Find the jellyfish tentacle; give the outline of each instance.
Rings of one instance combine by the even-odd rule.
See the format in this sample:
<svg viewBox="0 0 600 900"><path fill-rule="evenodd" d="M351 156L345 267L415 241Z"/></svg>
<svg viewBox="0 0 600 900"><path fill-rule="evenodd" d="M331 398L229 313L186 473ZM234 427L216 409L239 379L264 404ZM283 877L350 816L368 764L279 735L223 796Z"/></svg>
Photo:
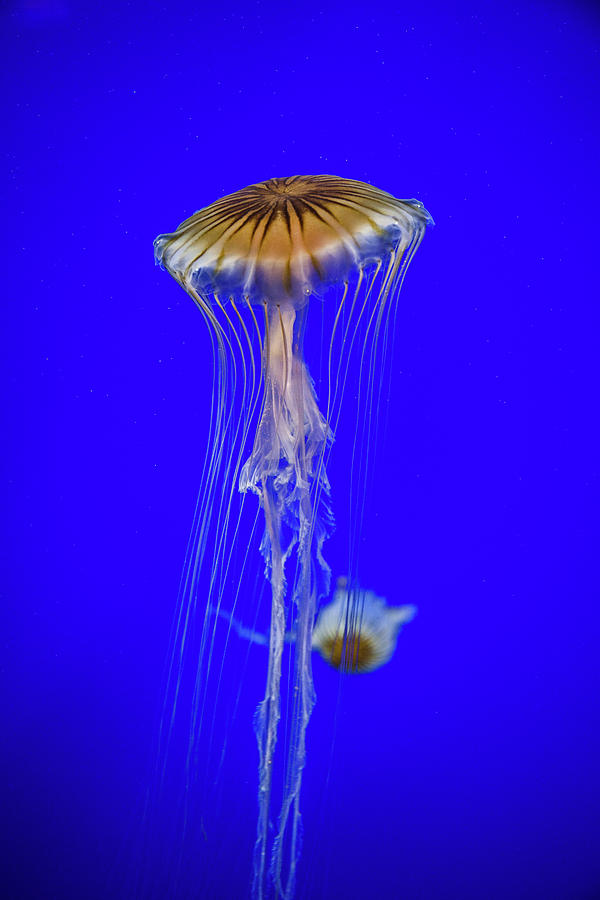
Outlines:
<svg viewBox="0 0 600 900"><path fill-rule="evenodd" d="M285 386L286 374L282 385L281 358L283 353L282 342L277 337L279 328L283 333L283 347L285 348L285 333L280 311L276 310L279 320L274 324L272 310L270 319L265 306L265 397L251 457L245 464L240 477L240 491L252 490L261 497L265 518L265 534L261 547L270 579L272 592L269 655L265 695L257 710L254 723L259 755L259 810L254 855L253 895L259 900L263 898L267 854L273 763L280 712L280 694L281 668L285 631L285 580L281 530L281 510L283 499L276 485L281 454L278 423L282 415L283 390L277 390L277 385Z"/></svg>
<svg viewBox="0 0 600 900"><path fill-rule="evenodd" d="M229 520L232 501L242 464L244 450L250 429L261 394L261 384L257 376L255 358L250 335L235 303L234 299L230 297L230 304L236 315L241 332L237 333L232 322L217 295L215 299L222 311L223 316L229 324L239 351L242 367L243 380L242 397L244 408L241 423L241 437L238 443L238 450L232 477L229 481L230 489L221 541L220 564L221 576L213 607L217 614L221 614L221 604L239 532L245 497L243 495L236 522L230 527ZM213 706L212 719L206 746L212 747L213 743L217 707L223 676L225 660L229 639L228 632L215 683L215 697L217 701ZM250 361L251 380L249 389L246 358ZM232 618L235 614L239 590L237 591L232 608ZM224 538L231 528L230 538L227 542L229 548L227 554ZM213 642L216 634L213 627Z"/></svg>
<svg viewBox="0 0 600 900"><path fill-rule="evenodd" d="M271 621L269 639L269 656L265 697L258 706L254 724L259 753L259 812L254 853L254 872L253 893L257 900L262 900L267 855L270 805L274 754L280 713L280 690L282 657L285 635L285 581L280 536L280 518L276 497L272 496L272 481L263 485L263 504L270 547L270 563L272 592Z"/></svg>
<svg viewBox="0 0 600 900"><path fill-rule="evenodd" d="M208 596L210 603L216 592L216 606L220 605L222 593L223 563L230 524L231 503L233 494L232 473L234 479L240 465L240 456L230 452L239 445L249 425L244 415L232 425L231 444L224 469L224 476L216 513L215 530L216 538L213 545L212 569L208 589ZM209 628L210 617L207 604L204 615L205 626L202 631L200 646L200 661L205 664L197 667L193 697L193 712L188 746L187 765L189 770L193 759L194 749L198 747L198 738L203 727L208 681L212 666L215 638L215 627ZM241 342L229 317L225 313L224 317L228 330L219 322L219 328L223 338L223 346L227 348L231 364L229 386L225 382L226 365L223 361L221 366L224 379L223 398L228 396L230 401L227 415L229 420L233 420L233 405L238 389L238 363L236 357L236 348L239 352L242 377L241 389L245 396L247 378L246 363ZM219 296L215 295L215 303L224 311ZM223 441L219 454L225 449ZM197 601L194 593L192 604ZM219 584L216 580L220 572ZM211 737L207 744L211 747Z"/></svg>
<svg viewBox="0 0 600 900"><path fill-rule="evenodd" d="M297 615L294 668L294 687L292 729L287 761L284 792L277 833L274 839L271 860L271 874L279 896L287 900L294 895L297 862L300 854L301 819L300 808L300 792L306 757L306 730L316 701L312 673L312 637L316 607L316 593L311 584L311 549L313 526L312 517L304 517L298 553L300 570L294 598ZM285 858L287 862L287 876L283 885L282 876Z"/></svg>
<svg viewBox="0 0 600 900"><path fill-rule="evenodd" d="M270 871L279 897L293 897L297 862L300 850L299 842L301 821L299 802L302 777L306 755L306 731L315 702L312 672L312 634L316 609L316 595L328 592L329 569L319 553L327 530L318 506L312 506L311 489L315 486L315 495L319 503L324 488L328 494L328 485L322 463L325 448L331 437L330 426L318 409L311 380L301 354L306 315L302 314L293 336L290 390L293 410L297 420L295 451L296 458L295 517L294 527L298 532L297 576L293 599L296 616L292 725L285 774L284 791L277 833L273 842ZM319 589L315 559L327 583ZM283 884L283 868L287 860L287 873Z"/></svg>
<svg viewBox="0 0 600 900"><path fill-rule="evenodd" d="M273 764L280 713L281 662L286 637L285 566L294 545L297 553L295 587L292 599L296 615L294 679L294 702L299 710L293 725L284 783L284 797L277 833L271 849L270 871L282 896L290 896L281 885L284 854L287 861L286 885L293 885L298 848L300 785L305 756L305 732L314 702L311 663L312 635L317 593L328 586L329 571L321 555L321 546L331 526L330 513L322 498L330 491L322 463L324 448L332 438L331 429L318 408L311 379L301 353L307 308L296 309L288 304L275 304L268 311L265 334L265 400L252 453L240 475L240 490L253 490L260 496L265 515L266 526L262 549L272 587L272 601L267 680L264 698L255 715L255 728L259 751L259 814L254 854L254 896L259 900L264 896L269 848L269 826ZM314 506L311 493L317 479L318 509ZM292 827L289 831L289 815L293 807ZM318 566L321 573L320 585L315 570Z"/></svg>
<svg viewBox="0 0 600 900"><path fill-rule="evenodd" d="M217 490L218 476L222 469L224 444L232 411L227 414L226 403L228 388L225 376L215 380L217 398L213 395L212 404L216 409L213 441L207 454L204 465L207 489L197 510L193 534L194 552L190 554L180 589L177 613L172 638L172 652L166 677L165 708L170 704L170 718L164 739L163 758L165 762L171 733L176 713L182 674L182 664L187 646L188 633L192 616L194 588L206 547L206 536L212 515L212 500ZM227 372L227 337L210 307L194 291L192 295L210 327L218 361L218 370L222 376ZM161 734L164 727L161 722Z"/></svg>
<svg viewBox="0 0 600 900"><path fill-rule="evenodd" d="M373 415L372 400L372 392L381 318L386 307L390 288L402 256L399 251L393 250L389 255L386 266L381 268L381 282L372 304L372 308L368 317L360 355L357 405L358 415L358 426L354 432L349 483L349 495L352 508L360 511L354 518L352 527L349 534L349 569L352 574L358 570L358 562L360 539L364 517L370 467L372 440L372 433L376 427L377 417ZM365 366L365 357L368 353L369 365ZM369 285L372 291L375 280ZM374 419L375 425L370 427Z"/></svg>

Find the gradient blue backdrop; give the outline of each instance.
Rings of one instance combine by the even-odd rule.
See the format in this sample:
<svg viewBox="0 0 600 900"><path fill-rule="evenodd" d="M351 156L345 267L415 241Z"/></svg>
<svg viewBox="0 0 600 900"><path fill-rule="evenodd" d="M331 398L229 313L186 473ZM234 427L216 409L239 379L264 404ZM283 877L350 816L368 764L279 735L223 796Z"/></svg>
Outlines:
<svg viewBox="0 0 600 900"><path fill-rule="evenodd" d="M3 276L4 495L7 514L3 537L2 898L98 898L127 896L121 884L145 782L168 633L203 457L209 403L209 340L200 316L184 293L152 263L152 239L219 195L274 175L326 172L370 181L400 197L419 197L437 220L414 260L401 299L391 434L379 474L383 512L366 566L373 586L395 603L414 601L421 609L388 669L352 683L338 729L333 819L323 871L315 871L303 897L590 900L600 896L598 670L598 407L598 13L584 3L323 3L101 3L25 1L2 10L4 127ZM237 860L243 887L250 861Z"/></svg>

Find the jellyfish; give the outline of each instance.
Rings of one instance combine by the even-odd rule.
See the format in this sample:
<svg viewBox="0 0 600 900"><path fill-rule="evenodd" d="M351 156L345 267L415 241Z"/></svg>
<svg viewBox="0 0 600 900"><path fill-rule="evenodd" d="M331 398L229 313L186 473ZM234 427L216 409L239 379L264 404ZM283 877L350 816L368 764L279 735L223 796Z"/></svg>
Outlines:
<svg viewBox="0 0 600 900"><path fill-rule="evenodd" d="M225 196L186 219L173 233L160 235L155 242L156 261L189 293L208 324L214 352L214 374L209 443L174 627L168 685L171 701L170 724L182 697L181 668L201 616L196 652L188 762L192 766L197 744L214 738L207 690L211 677L219 689L222 663L216 656L216 624L226 590L236 582L232 616L244 584L243 572L233 576L234 557L246 565L244 526L246 513L232 511L234 492L256 496L265 528L260 546L270 590L270 619L264 696L253 720L258 750L258 813L253 858L252 895L257 900L272 896L290 900L294 895L301 839L300 793L306 757L306 731L315 701L311 663L318 605L330 592L330 571L322 550L334 527L327 467L348 375L348 360L357 342L364 427L352 450L361 470L368 462L369 421L376 416L382 393L374 374L390 350L390 318L408 265L432 219L418 200L401 200L364 182L327 175L273 178ZM375 640L381 637L382 601L366 591L352 607L360 618L360 628L346 622L345 633L360 637L340 644L340 617L349 611L338 589L338 601L318 625L316 645L334 664L351 671L376 665ZM313 302L334 303L330 331L323 339L325 400L321 409L304 353L309 308ZM273 782L281 715L282 655L291 631L293 655L281 792L275 805ZM379 657L391 656L402 617L388 617L389 633ZM206 586L200 588L203 569L207 570Z"/></svg>
<svg viewBox="0 0 600 900"><path fill-rule="evenodd" d="M416 615L415 605L389 606L384 598L377 596L373 591L348 587L346 579L340 577L331 602L320 610L312 635L313 646L330 665L346 673L356 674L374 671L389 662L395 650L400 629Z"/></svg>
<svg viewBox="0 0 600 900"><path fill-rule="evenodd" d="M388 605L386 599L378 596L372 591L359 588L349 588L346 578L340 577L330 603L321 607L316 620L312 636L312 646L330 666L347 674L358 674L374 671L389 662L396 648L398 636L402 626L413 619L418 609L412 604L397 607ZM223 609L212 610L226 622L240 638L261 646L268 646L268 637L263 633L246 626ZM291 632L286 632L285 640L293 643L295 635Z"/></svg>

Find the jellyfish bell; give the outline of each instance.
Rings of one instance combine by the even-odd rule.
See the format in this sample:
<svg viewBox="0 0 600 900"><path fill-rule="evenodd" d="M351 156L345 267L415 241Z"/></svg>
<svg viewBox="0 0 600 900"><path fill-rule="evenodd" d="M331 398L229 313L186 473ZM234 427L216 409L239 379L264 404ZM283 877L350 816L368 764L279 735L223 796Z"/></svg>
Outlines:
<svg viewBox="0 0 600 900"><path fill-rule="evenodd" d="M350 589L345 579L338 579L337 587L331 602L320 610L313 632L313 646L330 665L343 672L354 674L374 671L389 662L396 648L398 636L402 626L413 619L417 611L414 605L396 607L388 606L386 600L371 591L358 588Z"/></svg>
<svg viewBox="0 0 600 900"><path fill-rule="evenodd" d="M334 530L326 465L339 417L350 352L362 327L361 364L368 359L363 427L367 429L379 397L374 388L375 361L380 348L386 353L390 313L411 259L432 219L418 200L400 200L366 183L328 175L273 178L223 197L185 220L173 233L160 235L155 242L156 260L189 292L209 325L216 361L210 436L201 491L176 614L166 695L175 711L181 695L182 669L188 659L193 671L188 766L205 738L210 679L220 692L222 667L215 659L216 624L242 531L242 512L233 513L235 491L257 494L265 528L261 548L271 592L266 688L254 720L259 756L259 809L253 863L253 896L259 900L272 892L287 900L293 898L300 843L300 790L306 755L305 735L315 700L311 664L317 603L329 594L330 571L322 553L324 541ZM322 410L303 354L309 297L329 295L333 290L336 305L327 345L327 379ZM283 788L276 827L272 827L273 776L281 708L283 650L286 643L286 618L294 636L286 733L286 757L281 761ZM393 616L363 593L364 622L359 626L363 647L384 637L383 619L390 625ZM350 655L348 666L373 666L389 651L391 628L383 651L374 644L370 663ZM195 650L189 650L195 631L191 624L199 608L203 617ZM233 617L243 579L241 571L231 613ZM205 566L207 588L200 589Z"/></svg>
<svg viewBox="0 0 600 900"><path fill-rule="evenodd" d="M188 290L203 298L215 294L241 301L276 303L302 307L311 294L321 294L327 285L345 279L352 268L378 263L395 247L401 253L421 235L432 219L419 201L397 199L390 194L363 182L327 175L275 178L247 187L220 199L186 219L174 233L159 236L155 242L156 259Z"/></svg>

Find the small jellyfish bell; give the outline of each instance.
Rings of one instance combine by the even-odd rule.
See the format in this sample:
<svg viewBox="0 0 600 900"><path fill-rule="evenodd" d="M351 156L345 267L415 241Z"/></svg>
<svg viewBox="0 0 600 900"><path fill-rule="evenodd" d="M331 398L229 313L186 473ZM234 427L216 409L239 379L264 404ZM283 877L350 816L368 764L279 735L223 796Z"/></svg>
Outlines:
<svg viewBox="0 0 600 900"><path fill-rule="evenodd" d="M197 757L199 747L209 747L215 728L206 728L210 696L221 696L223 663L215 659L215 629L226 587L232 583L232 562L243 535L243 497L249 492L258 496L265 529L261 547L271 591L266 688L255 717L259 762L259 810L254 855L253 895L257 900L272 895L293 898L300 843L300 790L305 758L305 734L315 700L311 664L315 617L319 601L329 595L330 570L321 551L334 526L326 466L338 421L353 348L361 343L359 373L365 369L359 423L367 450L361 456L356 483L364 483L370 443L369 432L382 391L375 386L389 350L390 319L406 270L432 218L418 200L401 200L367 183L328 175L273 178L223 197L188 218L172 233L160 235L155 242L156 259L193 298L209 326L215 359L209 446L174 625L165 704L174 711L163 720L173 723L175 709L181 709L185 665L192 674L188 764ZM312 295L326 298L321 306L332 310L331 329L322 335L326 363L321 410L304 355L307 314ZM364 592L359 647L377 639L370 664L357 659L356 666L371 668L390 651L392 615L384 612L377 622L378 600ZM277 823L273 828L273 773L281 705L282 679L288 679L287 694L295 699L286 714L285 758L281 760L284 787ZM282 656L289 632L294 659L289 671L282 671ZM249 555L244 552L231 611L233 617ZM356 561L353 557L347 568L355 577ZM236 514L234 496L243 495ZM165 725L166 747L172 725Z"/></svg>
<svg viewBox="0 0 600 900"><path fill-rule="evenodd" d="M313 633L313 646L330 665L337 669L350 674L370 672L379 668L390 660L396 648L398 636L402 626L413 619L417 611L416 606L408 605L397 607L388 606L386 600L371 591L359 588L349 589L345 578L339 578L331 603L322 608L318 616Z"/></svg>
<svg viewBox="0 0 600 900"><path fill-rule="evenodd" d="M399 634L403 625L411 621L418 612L415 605L389 606L385 598L379 597L372 591L356 587L349 589L346 578L340 577L330 603L322 606L319 611L313 631L312 646L329 665L345 674L360 674L373 671L389 662L395 651ZM211 608L211 613L218 616L242 639L254 644L264 646L268 645L268 636L245 625L225 610ZM292 632L286 632L285 638L288 643L293 643L295 638Z"/></svg>

